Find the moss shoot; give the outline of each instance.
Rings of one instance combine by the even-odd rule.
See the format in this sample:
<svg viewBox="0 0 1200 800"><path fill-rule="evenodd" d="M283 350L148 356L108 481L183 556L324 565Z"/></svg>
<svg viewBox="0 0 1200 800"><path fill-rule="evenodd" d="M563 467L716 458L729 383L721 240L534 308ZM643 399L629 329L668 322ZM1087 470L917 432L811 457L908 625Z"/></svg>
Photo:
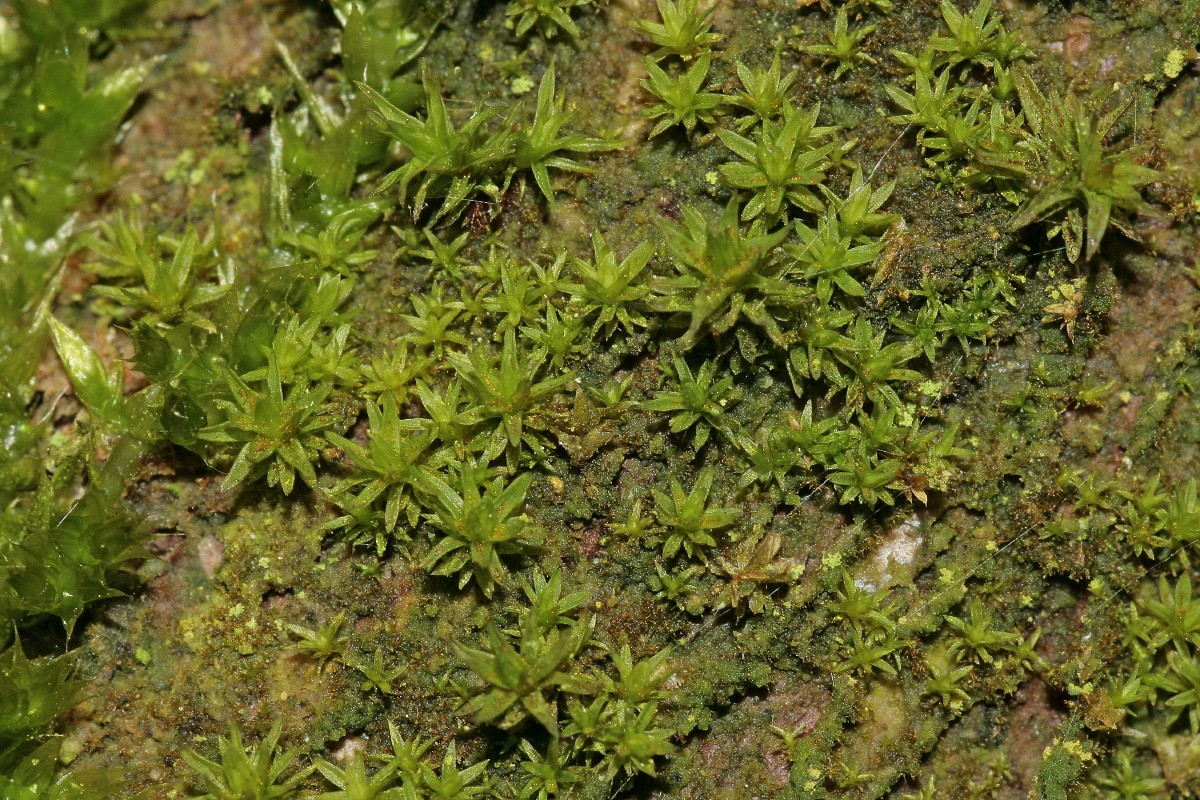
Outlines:
<svg viewBox="0 0 1200 800"><path fill-rule="evenodd" d="M0 798L392 798L1187 798L1200 792L1200 532L1196 250L1200 228L1200 8L1195 1L1081 2L574 0L439 3L416 0L14 0L0 6Z"/></svg>

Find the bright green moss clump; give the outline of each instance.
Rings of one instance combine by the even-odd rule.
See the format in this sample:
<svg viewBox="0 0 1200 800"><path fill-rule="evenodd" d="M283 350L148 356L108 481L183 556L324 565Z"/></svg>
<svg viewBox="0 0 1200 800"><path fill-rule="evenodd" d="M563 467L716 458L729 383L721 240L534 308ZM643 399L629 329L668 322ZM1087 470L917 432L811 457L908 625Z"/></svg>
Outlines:
<svg viewBox="0 0 1200 800"><path fill-rule="evenodd" d="M1186 797L1197 788L1194 739L1200 731L1200 610L1193 601L1194 542L1200 532L1191 390L1199 382L1183 257L1197 236L1181 138L1157 138L1165 107L1200 102L1195 76L1138 60L1159 48L1108 45L1144 33L1114 9L1096 9L1090 52L1066 35L1067 11L929 3L763 4L542 2L432 4L396 0L317 1L273 7L16 3L0 15L0 88L0 419L7 447L0 466L0 769L20 797L86 797L98 792L222 798L911 797ZM162 142L148 135L186 86L198 116ZM1112 72L1113 89L1086 97L1069 59ZM133 776L114 790L109 766Z"/></svg>
<svg viewBox="0 0 1200 800"><path fill-rule="evenodd" d="M72 231L74 210L107 185L109 143L155 62L107 70L90 64L91 40L116 29L134 4L58 4L22 3L0 22L0 232L0 429L3 433L0 473L0 764L0 789L9 797L104 797L120 782L107 773L55 776L60 742L49 738L56 719L78 702L86 684L75 676L75 653L63 653L88 605L120 595L130 583L121 568L141 554L139 524L119 506L125 483L157 437L153 391L124 397L119 373L109 371L79 334L51 317L60 265ZM33 388L41 352L52 340L82 409L78 434L56 441L48 421L54 409ZM57 644L45 647L46 628Z"/></svg>

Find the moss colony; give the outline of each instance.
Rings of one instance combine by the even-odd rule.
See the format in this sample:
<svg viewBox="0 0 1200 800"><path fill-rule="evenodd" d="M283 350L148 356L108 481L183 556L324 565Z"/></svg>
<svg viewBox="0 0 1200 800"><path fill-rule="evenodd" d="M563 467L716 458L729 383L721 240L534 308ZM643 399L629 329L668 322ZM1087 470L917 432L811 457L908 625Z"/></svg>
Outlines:
<svg viewBox="0 0 1200 800"><path fill-rule="evenodd" d="M422 798L1185 798L1200 794L1200 539L1197 290L1200 212L1200 4L1195 0L933 2L929 0L527 0L438 3L415 0L7 0L0 14L0 798Z"/></svg>

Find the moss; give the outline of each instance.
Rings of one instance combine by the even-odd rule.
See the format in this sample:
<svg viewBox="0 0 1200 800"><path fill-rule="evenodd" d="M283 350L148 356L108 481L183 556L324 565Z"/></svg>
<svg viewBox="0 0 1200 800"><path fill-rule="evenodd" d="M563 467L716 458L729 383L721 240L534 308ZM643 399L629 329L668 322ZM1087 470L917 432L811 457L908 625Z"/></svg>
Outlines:
<svg viewBox="0 0 1200 800"><path fill-rule="evenodd" d="M90 698L66 717L66 693L39 716L0 713L0 767L29 784L59 731L63 781L103 783L117 764L134 776L127 789L174 796L218 795L240 759L298 750L293 797L401 788L418 797L750 796L750 786L798 797L1119 796L1188 791L1196 715L1191 599L1196 541L1194 285L1182 274L1195 239L1194 150L1185 119L1200 89L1189 71L1162 65L1195 44L1145 26L1165 15L1185 32L1191 19L1167 3L1063 9L854 2L837 11L788 3L626 6L583 3L371 3L109 4L104 12L21 3L0 11L0 72L30 78L0 83L0 153L14 179L0 183L0 363L4 368L0 617L21 636L3 643L0 679L44 695L78 658ZM38 116L27 102L59 64L44 43L68 28L75 92L104 113ZM1106 101L1074 77L1101 69L1121 87ZM39 154L79 127L55 169ZM129 573L147 531L153 557ZM1103 236L1109 222L1135 237Z"/></svg>

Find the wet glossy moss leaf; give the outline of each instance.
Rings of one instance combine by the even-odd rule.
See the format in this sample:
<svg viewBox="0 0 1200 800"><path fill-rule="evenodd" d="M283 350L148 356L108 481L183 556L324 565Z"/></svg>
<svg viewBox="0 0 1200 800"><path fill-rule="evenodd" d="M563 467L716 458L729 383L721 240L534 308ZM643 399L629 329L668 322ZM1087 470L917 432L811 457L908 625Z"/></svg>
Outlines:
<svg viewBox="0 0 1200 800"><path fill-rule="evenodd" d="M55 348L79 399L102 425L111 425L124 417L124 405L119 375L107 372L97 354L77 332L52 317L49 323Z"/></svg>
<svg viewBox="0 0 1200 800"><path fill-rule="evenodd" d="M78 163L109 141L139 93L146 78L162 59L150 59L109 75L97 85L87 90L70 109L70 115L41 141L39 151L48 156L52 155L57 162L69 164Z"/></svg>
<svg viewBox="0 0 1200 800"><path fill-rule="evenodd" d="M119 770L98 770L65 772L55 776L56 768L59 764L62 739L55 738L44 743L18 760L14 758L11 768L0 757L0 796L8 800L106 800L123 794L126 782Z"/></svg>
<svg viewBox="0 0 1200 800"><path fill-rule="evenodd" d="M356 4L344 4L349 10L344 23L342 50L346 76L380 89L388 87L395 74L422 53L445 14L436 15L433 11L420 8L425 4L405 0L385 0L363 8Z"/></svg>
<svg viewBox="0 0 1200 800"><path fill-rule="evenodd" d="M141 554L138 535L115 501L124 486L124 477L98 469L91 479L92 490L76 501L68 498L77 490L78 460L70 459L59 465L55 474L44 477L33 500L16 507L0 521L0 612L8 623L29 615L51 614L63 620L69 635L88 603L123 594L110 583L116 567ZM114 455L110 460L128 466L126 457ZM115 439L117 451L130 439Z"/></svg>
<svg viewBox="0 0 1200 800"><path fill-rule="evenodd" d="M58 0L49 3L38 0L15 0L11 3L23 31L30 39L39 44L51 44L65 33L86 29L106 28L117 24L148 3L148 0Z"/></svg>
<svg viewBox="0 0 1200 800"><path fill-rule="evenodd" d="M0 657L0 752L4 751L4 745L43 733L58 715L72 707L82 684L72 679L73 659L66 657L28 659L19 638Z"/></svg>

